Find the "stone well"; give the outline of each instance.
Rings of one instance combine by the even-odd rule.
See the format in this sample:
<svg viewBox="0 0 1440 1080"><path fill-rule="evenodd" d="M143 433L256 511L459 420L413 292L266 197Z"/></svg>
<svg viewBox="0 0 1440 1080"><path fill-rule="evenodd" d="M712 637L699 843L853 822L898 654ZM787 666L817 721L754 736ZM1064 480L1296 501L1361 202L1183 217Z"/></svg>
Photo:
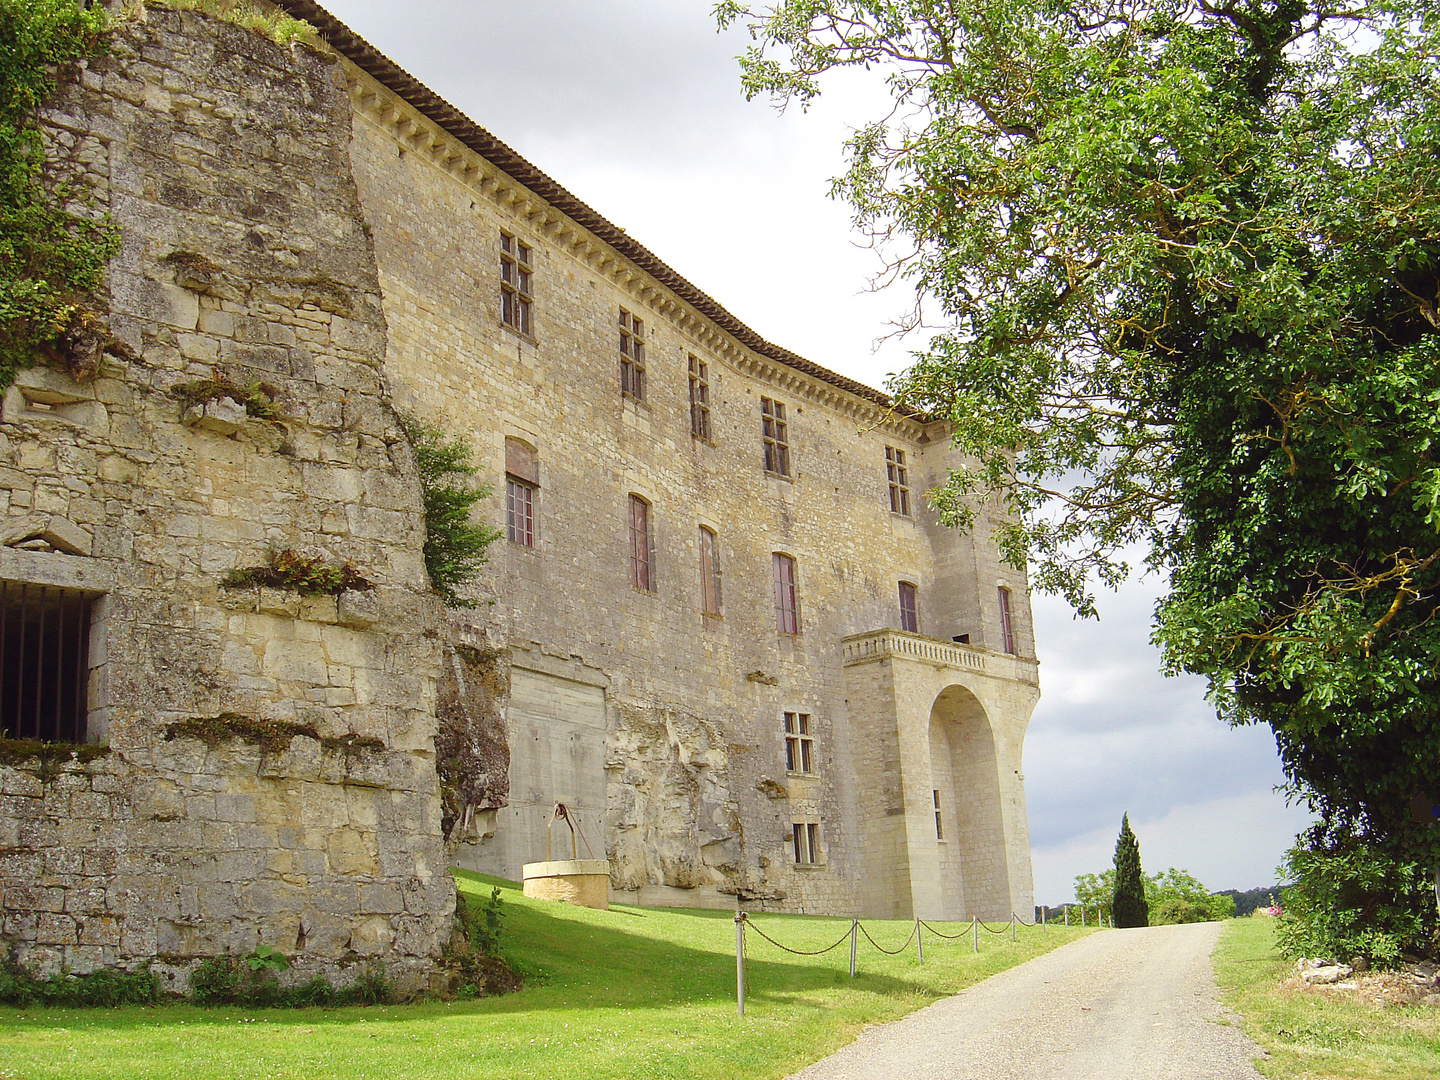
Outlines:
<svg viewBox="0 0 1440 1080"><path fill-rule="evenodd" d="M606 860L577 860L573 859L530 863L522 867L523 895L529 898L557 901L604 910L608 908L610 863Z"/></svg>

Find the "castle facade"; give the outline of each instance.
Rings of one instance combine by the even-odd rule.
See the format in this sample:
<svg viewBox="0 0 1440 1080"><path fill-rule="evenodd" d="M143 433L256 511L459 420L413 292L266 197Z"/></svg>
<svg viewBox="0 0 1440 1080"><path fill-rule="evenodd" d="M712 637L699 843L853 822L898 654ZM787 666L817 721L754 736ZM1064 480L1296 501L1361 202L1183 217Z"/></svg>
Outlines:
<svg viewBox="0 0 1440 1080"><path fill-rule="evenodd" d="M83 178L124 236L106 297L115 344L93 381L37 365L7 391L0 426L0 489L9 513L0 560L0 706L9 734L78 752L11 751L0 766L0 933L33 963L75 969L161 957L178 972L199 957L270 945L321 971L377 957L420 980L449 928L448 862L510 878L543 857L554 803L572 809L585 850L609 860L615 901L920 918L1028 917L1033 903L1020 754L1038 688L1025 575L1001 563L986 513L968 535L941 527L924 498L958 463L944 423L894 411L885 396L767 342L638 243L398 68L309 0L278 4L318 28L328 48L284 47L224 22L160 8L116 32L114 53L71 74L45 117L57 161ZM466 609L443 610L425 580L420 484L401 413L466 440L493 492L485 517L504 529ZM356 587L308 595L259 572L285 553L354 571ZM26 656L58 690L30 689Z"/></svg>

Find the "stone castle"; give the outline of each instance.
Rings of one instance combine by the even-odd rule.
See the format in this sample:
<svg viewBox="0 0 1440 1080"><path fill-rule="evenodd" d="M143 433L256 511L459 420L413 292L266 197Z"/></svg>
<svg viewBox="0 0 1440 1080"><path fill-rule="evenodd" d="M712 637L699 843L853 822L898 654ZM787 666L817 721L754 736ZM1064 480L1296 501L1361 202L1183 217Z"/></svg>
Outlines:
<svg viewBox="0 0 1440 1080"><path fill-rule="evenodd" d="M448 864L518 879L522 863L543 859L553 803L573 809L584 848L611 861L611 897L626 902L940 919L1030 915L1032 888L1021 767L1022 737L1038 691L1025 575L1000 562L986 515L969 535L939 526L924 497L958 463L944 424L892 410L885 396L768 343L643 247L306 0L278 4L318 28L326 46L282 46L224 21L158 7L114 30L110 55L67 72L44 117L56 167L82 179L124 237L102 300L115 340L94 379L78 382L49 364L23 371L5 394L0 422L0 724L13 741L0 744L0 936L37 970L153 962L177 978L199 958L269 945L293 957L302 975L381 958L401 986L422 986L454 912ZM467 441L494 491L485 516L504 529L466 609L445 609L425 576L420 478L399 415L408 413ZM352 571L351 587L310 595L250 572L284 555Z"/></svg>

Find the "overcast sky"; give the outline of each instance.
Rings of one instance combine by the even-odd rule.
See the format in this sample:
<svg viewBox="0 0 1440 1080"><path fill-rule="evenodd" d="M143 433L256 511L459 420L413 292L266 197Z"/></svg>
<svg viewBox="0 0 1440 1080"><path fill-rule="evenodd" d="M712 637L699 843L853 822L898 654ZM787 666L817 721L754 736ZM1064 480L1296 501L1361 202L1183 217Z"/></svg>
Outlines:
<svg viewBox="0 0 1440 1080"><path fill-rule="evenodd" d="M841 169L840 145L849 128L871 117L878 100L874 81L838 79L811 110L778 115L767 102L744 102L734 59L747 43L741 32L716 33L706 0L320 0L362 37L630 234L769 340L875 387L906 364L913 341L876 342L911 305L902 286L878 294L867 289L879 260L851 230L845 207L827 198L828 180ZM1282 779L1269 729L1232 730L1215 719L1197 679L1162 679L1148 638L1156 581L1132 583L1101 602L1101 622L1076 622L1062 601L1033 597L1043 696L1027 735L1024 758L1037 902L1071 900L1073 877L1109 867L1122 813L1129 811L1147 871L1184 867L1214 889L1273 885L1275 865L1306 818L1273 790Z"/></svg>

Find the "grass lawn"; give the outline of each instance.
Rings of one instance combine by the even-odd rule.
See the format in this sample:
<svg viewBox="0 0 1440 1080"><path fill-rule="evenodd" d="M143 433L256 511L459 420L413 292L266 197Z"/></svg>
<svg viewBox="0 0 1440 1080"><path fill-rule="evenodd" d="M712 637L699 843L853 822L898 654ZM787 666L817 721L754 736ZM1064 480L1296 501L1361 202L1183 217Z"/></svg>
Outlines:
<svg viewBox="0 0 1440 1080"><path fill-rule="evenodd" d="M1283 988L1279 984L1294 968L1273 951L1274 920L1245 918L1228 922L1214 956L1217 980L1227 1003L1243 1016L1246 1033L1270 1055L1256 1065L1264 1075L1281 1080L1430 1080L1440 1076L1440 1008L1429 1006L1380 1006L1366 1000L1339 1000L1316 993Z"/></svg>
<svg viewBox="0 0 1440 1080"><path fill-rule="evenodd" d="M913 945L905 955L886 958L860 939L859 977L850 980L846 945L818 959L790 956L749 934L747 1016L737 1018L734 995L734 927L730 913L619 907L603 912L524 899L513 886L503 888L506 917L502 948L531 983L519 994L475 1001L382 1007L253 1012L176 1006L106 1010L0 1009L0 1080L155 1077L189 1080L378 1078L416 1080L604 1078L778 1078L842 1046L866 1025L887 1021L1082 935L1080 928L1018 929L1018 940L981 933L980 954L974 955L969 937L953 942L926 935L924 966L917 965ZM755 924L792 948L823 948L844 935L850 920L757 914ZM878 943L893 949L910 933L908 923L865 922ZM490 879L457 872L463 891L488 896Z"/></svg>

